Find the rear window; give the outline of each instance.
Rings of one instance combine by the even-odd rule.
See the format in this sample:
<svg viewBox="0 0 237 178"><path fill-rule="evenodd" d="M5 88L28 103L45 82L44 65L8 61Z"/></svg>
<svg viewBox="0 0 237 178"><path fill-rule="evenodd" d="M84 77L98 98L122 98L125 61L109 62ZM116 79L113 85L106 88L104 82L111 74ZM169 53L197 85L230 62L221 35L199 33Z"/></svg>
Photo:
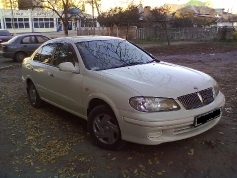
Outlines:
<svg viewBox="0 0 237 178"><path fill-rule="evenodd" d="M6 30L0 30L0 36L11 36L10 32Z"/></svg>

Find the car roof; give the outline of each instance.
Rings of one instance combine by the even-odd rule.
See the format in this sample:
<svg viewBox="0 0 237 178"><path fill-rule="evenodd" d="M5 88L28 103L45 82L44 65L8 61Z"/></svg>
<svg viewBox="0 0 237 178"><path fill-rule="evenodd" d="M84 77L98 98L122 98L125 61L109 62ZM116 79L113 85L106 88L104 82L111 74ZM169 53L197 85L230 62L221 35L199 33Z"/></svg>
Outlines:
<svg viewBox="0 0 237 178"><path fill-rule="evenodd" d="M62 41L70 41L76 43L76 42L89 41L100 41L107 40L116 39L120 39L121 41L121 38L109 36L74 36L70 37L60 37L53 39L52 39L47 42L53 42L60 41L64 40Z"/></svg>
<svg viewBox="0 0 237 178"><path fill-rule="evenodd" d="M47 36L40 33L25 33L23 34L16 34L16 36L20 36L18 37L23 36L36 35L44 36L48 37Z"/></svg>

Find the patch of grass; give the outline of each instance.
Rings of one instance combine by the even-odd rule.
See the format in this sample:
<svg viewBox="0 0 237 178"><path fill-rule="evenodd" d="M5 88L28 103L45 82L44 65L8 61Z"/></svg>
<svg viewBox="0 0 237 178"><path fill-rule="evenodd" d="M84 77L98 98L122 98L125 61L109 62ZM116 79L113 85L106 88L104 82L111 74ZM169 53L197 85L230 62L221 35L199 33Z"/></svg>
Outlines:
<svg viewBox="0 0 237 178"><path fill-rule="evenodd" d="M232 39L234 40L232 40L228 39L224 40L217 40L209 41L206 43L217 45L222 45L233 46L237 46L237 40Z"/></svg>

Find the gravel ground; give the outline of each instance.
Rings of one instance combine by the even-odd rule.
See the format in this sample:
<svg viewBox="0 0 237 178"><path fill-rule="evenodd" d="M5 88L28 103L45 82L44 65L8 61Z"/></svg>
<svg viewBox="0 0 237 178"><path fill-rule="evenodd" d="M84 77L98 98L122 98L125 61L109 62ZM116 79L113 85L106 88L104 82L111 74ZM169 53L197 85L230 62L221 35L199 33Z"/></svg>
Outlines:
<svg viewBox="0 0 237 178"><path fill-rule="evenodd" d="M147 50L153 52L157 58L170 62L194 68L200 70L213 76L218 82L222 91L226 97L226 103L223 113L223 117L217 126L207 132L195 137L175 142L167 143L155 146L147 146L129 143L122 150L114 151L109 151L98 148L91 144L90 138L86 131L86 122L79 118L47 104L41 109L32 108L29 103L26 93L21 82L21 72L20 65L16 65L0 70L1 81L0 86L0 141L1 145L0 150L0 177L9 178L14 177L50 177L54 178L61 177L162 177L192 178L194 177L215 178L234 178L237 174L237 79L237 48L233 46L229 47L225 45L216 46L203 44L191 45L185 46L181 45L169 48L146 47Z"/></svg>

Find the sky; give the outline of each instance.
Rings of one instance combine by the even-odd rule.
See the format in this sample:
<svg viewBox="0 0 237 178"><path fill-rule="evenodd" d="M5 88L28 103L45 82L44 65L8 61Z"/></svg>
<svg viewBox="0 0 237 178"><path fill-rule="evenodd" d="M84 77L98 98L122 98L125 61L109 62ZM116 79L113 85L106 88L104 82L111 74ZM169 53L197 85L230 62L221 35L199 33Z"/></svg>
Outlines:
<svg viewBox="0 0 237 178"><path fill-rule="evenodd" d="M214 7L212 8L225 8L225 11L228 11L228 9L230 13L237 13L237 1L235 0L200 0L204 2L211 1L212 1ZM188 2L190 0L133 0L134 1L138 3L141 1L143 5L144 6L159 7L166 3L173 4L184 4ZM129 0L101 0L102 6L104 6L103 9L109 9L117 6L121 6L121 4L126 4ZM131 2L132 0L130 0Z"/></svg>

